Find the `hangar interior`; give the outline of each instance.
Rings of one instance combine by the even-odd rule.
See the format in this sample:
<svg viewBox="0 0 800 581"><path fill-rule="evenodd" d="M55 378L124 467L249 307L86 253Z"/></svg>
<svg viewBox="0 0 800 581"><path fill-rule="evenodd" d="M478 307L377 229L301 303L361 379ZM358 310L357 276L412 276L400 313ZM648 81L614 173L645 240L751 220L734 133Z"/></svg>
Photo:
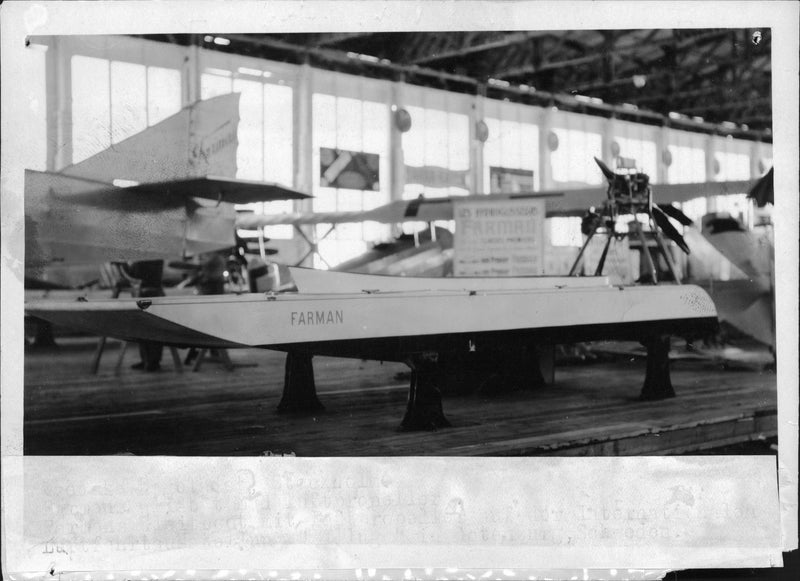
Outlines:
<svg viewBox="0 0 800 581"><path fill-rule="evenodd" d="M772 165L768 36L755 47L749 30L510 32L506 33L269 35L129 37L59 37L30 45L31 90L48 113L34 129L38 150L31 152L29 168L58 170L83 160L155 124L197 100L234 92L241 93L236 178L277 182L313 194L313 201L274 203L257 211L366 211L395 199L493 192L490 167L523 170L534 191L602 185L603 178L591 159L630 158L655 184L747 180L762 176ZM379 187L370 191L327 187L320 183L319 158L321 147L380 155ZM322 242L314 267L333 266L366 250L368 244L391 235L386 225L341 225ZM546 274L565 272L581 244L580 220L566 216L548 218ZM729 212L752 227L760 222L741 190L684 201L684 212L696 221L708 212ZM284 260L292 263L305 250L290 226L268 228ZM406 179L407 168L436 167L444 171L412 181ZM401 133L391 115L400 108L410 113L410 129ZM489 136L476 135L483 120Z"/></svg>
<svg viewBox="0 0 800 581"><path fill-rule="evenodd" d="M232 93L239 93L235 164L227 178L272 182L309 194L311 198L239 205L236 210L261 215L370 211L393 201L528 192L557 192L595 188L602 204L606 180L593 158L648 174L656 202L660 186L676 185L676 206L700 228L708 214L732 218L745 230L770 241L770 204L757 204L747 193L772 167L769 30L654 30L513 31L275 34L231 34L33 37L26 55L32 118L26 168L56 173L116 148L195 103ZM426 223L360 223L264 226L273 262L327 269L348 263L377 244L430 228ZM586 209L547 216L545 221L543 261L539 275L565 275L586 241L581 222ZM669 250L687 279L721 282L752 280L752 276L721 253L696 253L685 256L672 243ZM607 274L615 284L634 284L641 272L640 257L624 241L609 257ZM715 436L716 445L773 436L764 406L742 411L754 428ZM343 153L374 164L371 182L361 174L329 181L330 155ZM744 389L759 403L775 384L764 366L746 366ZM692 420L685 426L673 418L666 428L683 438L668 451L708 448L708 442L692 446L687 439L701 431ZM186 379L198 389L228 376L206 366L206 373ZM498 444L486 453L524 453L544 447ZM609 453L613 444L583 444L568 449ZM119 180L160 181L159 165L153 163L149 180L120 173ZM34 387L25 398L34 398L48 381L29 372ZM48 424L48 417L32 414L31 435ZM715 382L706 368L691 381L705 385ZM244 372L248 386L265 369ZM453 453L482 453L454 443ZM169 154L155 146L148 154L152 159ZM453 232L453 221L437 221L437 226ZM586 252L599 257L603 245L592 245ZM636 216L619 216L621 230ZM131 378L146 393L145 377ZM288 450L296 446L283 439L277 447ZM253 238L256 231L240 230L241 237ZM581 404L584 416L592 406L589 399ZM416 444L406 442L399 447L406 453ZM88 426L86 434L97 434L98 426ZM392 443L379 451L392 454ZM79 365L62 362L77 373ZM161 442L154 449L171 450ZM637 444L630 453L647 449Z"/></svg>

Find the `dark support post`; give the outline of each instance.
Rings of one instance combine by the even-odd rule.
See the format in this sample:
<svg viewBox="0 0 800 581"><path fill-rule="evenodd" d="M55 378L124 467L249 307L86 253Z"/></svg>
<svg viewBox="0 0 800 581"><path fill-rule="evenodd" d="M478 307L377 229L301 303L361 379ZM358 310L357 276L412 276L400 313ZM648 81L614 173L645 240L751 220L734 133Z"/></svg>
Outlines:
<svg viewBox="0 0 800 581"><path fill-rule="evenodd" d="M421 353L410 356L406 363L411 369L411 380L407 408L399 429L406 431L433 430L451 425L445 416L443 411L441 394L438 385L439 368L437 362L437 355L432 353Z"/></svg>
<svg viewBox="0 0 800 581"><path fill-rule="evenodd" d="M552 385L555 381L555 345L540 345L536 347L537 362L538 361L539 374L542 383Z"/></svg>
<svg viewBox="0 0 800 581"><path fill-rule="evenodd" d="M312 361L312 355L290 351L287 355L285 367L285 378L283 395L277 409L279 413L286 412L312 412L324 410L324 407L317 398Z"/></svg>
<svg viewBox="0 0 800 581"><path fill-rule="evenodd" d="M669 335L662 335L647 338L643 343L647 350L646 377L640 396L640 400L658 400L676 396L670 380L669 360L670 340Z"/></svg>
<svg viewBox="0 0 800 581"><path fill-rule="evenodd" d="M52 325L48 322L36 319L35 328L35 334L33 346L37 348L47 348L58 347L54 338Z"/></svg>
<svg viewBox="0 0 800 581"><path fill-rule="evenodd" d="M500 393L530 389L554 383L554 347L550 345L534 345L522 344L515 347L496 348L479 346L475 352L440 357L437 364L439 381L437 387L446 394L456 394L461 395L478 391L486 393Z"/></svg>

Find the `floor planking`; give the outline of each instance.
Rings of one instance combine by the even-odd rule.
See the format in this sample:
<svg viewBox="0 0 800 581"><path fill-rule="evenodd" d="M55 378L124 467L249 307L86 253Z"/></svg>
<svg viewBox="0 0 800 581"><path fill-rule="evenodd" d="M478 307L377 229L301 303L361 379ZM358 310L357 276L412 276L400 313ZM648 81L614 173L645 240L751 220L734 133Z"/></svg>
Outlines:
<svg viewBox="0 0 800 581"><path fill-rule="evenodd" d="M326 411L308 415L283 415L275 412L282 393L284 354L259 350L230 351L234 363L246 365L229 372L213 361L206 361L199 372L174 373L169 352L165 352L161 372L149 373L129 369L138 359L137 349L129 347L119 376L113 374L120 343L110 341L96 376L88 372L95 344L90 338L61 339L59 349L25 352L25 454L255 455L291 453L301 456L468 455L619 455L685 453L777 435L776 375L766 370L726 370L719 362L690 358L672 361L672 378L678 397L661 402L639 402L637 398L644 376L644 360L636 356L588 365L557 367L555 385L508 393L478 393L444 397L444 410L453 427L433 432L401 432L397 429L405 408L408 379L397 374L407 371L402 364L315 357L316 386Z"/></svg>

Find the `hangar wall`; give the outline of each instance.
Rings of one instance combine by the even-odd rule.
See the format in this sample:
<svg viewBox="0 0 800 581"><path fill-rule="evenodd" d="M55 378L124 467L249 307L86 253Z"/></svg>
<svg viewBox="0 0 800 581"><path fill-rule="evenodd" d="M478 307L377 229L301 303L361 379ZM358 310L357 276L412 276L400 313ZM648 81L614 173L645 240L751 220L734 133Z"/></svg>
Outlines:
<svg viewBox="0 0 800 581"><path fill-rule="evenodd" d="M237 178L276 181L314 194L311 201L262 203L254 208L258 212L367 210L394 199L490 192L507 188L560 189L601 184L602 178L591 157L596 156L609 161L619 156L630 158L658 184L749 179L763 174L773 164L771 144L654 126L449 92L397 82L389 82L243 56L128 37L93 36L39 38L30 46L31 84L25 88L46 120L31 127L38 145L29 152L31 168L58 170L100 151L178 111L191 102L231 92L241 92ZM374 188L361 190L323 185L320 176L320 155L323 148L378 155L380 176ZM340 225L319 247L331 265L365 250L367 242L388 237L392 228L373 224ZM564 273L581 243L579 218L548 218L546 272ZM751 211L741 191L729 195L697 199L682 205L689 217L698 218L708 211L729 211L752 223ZM288 227L272 227L268 233L284 260L292 261L304 254L304 247ZM399 132L393 116L399 108L410 112L411 128ZM478 135L483 120L489 135ZM319 236L328 229L319 225Z"/></svg>

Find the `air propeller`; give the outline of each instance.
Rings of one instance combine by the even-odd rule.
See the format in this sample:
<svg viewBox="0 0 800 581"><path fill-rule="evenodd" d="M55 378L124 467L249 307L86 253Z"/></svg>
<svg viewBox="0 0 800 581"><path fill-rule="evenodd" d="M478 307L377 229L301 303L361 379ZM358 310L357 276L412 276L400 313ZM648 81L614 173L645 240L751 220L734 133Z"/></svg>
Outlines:
<svg viewBox="0 0 800 581"><path fill-rule="evenodd" d="M648 175L640 172L618 173L613 171L601 160L595 157L596 162L608 182L607 198L598 212L589 211L582 221L582 232L587 238L569 274L575 274L586 248L593 237L601 228L605 229L607 240L594 275L601 275L611 240L620 239L626 236L636 236L640 242L644 259L649 272L649 282L657 283L657 274L655 265L648 249L645 233L637 221L632 222L627 233L616 231L617 218L622 215L646 214L649 218L650 232L663 256L675 281L679 281L677 270L664 241L664 235L688 255L690 250L683 237L671 222L670 218L685 226L694 223L681 210L671 204L654 204Z"/></svg>

